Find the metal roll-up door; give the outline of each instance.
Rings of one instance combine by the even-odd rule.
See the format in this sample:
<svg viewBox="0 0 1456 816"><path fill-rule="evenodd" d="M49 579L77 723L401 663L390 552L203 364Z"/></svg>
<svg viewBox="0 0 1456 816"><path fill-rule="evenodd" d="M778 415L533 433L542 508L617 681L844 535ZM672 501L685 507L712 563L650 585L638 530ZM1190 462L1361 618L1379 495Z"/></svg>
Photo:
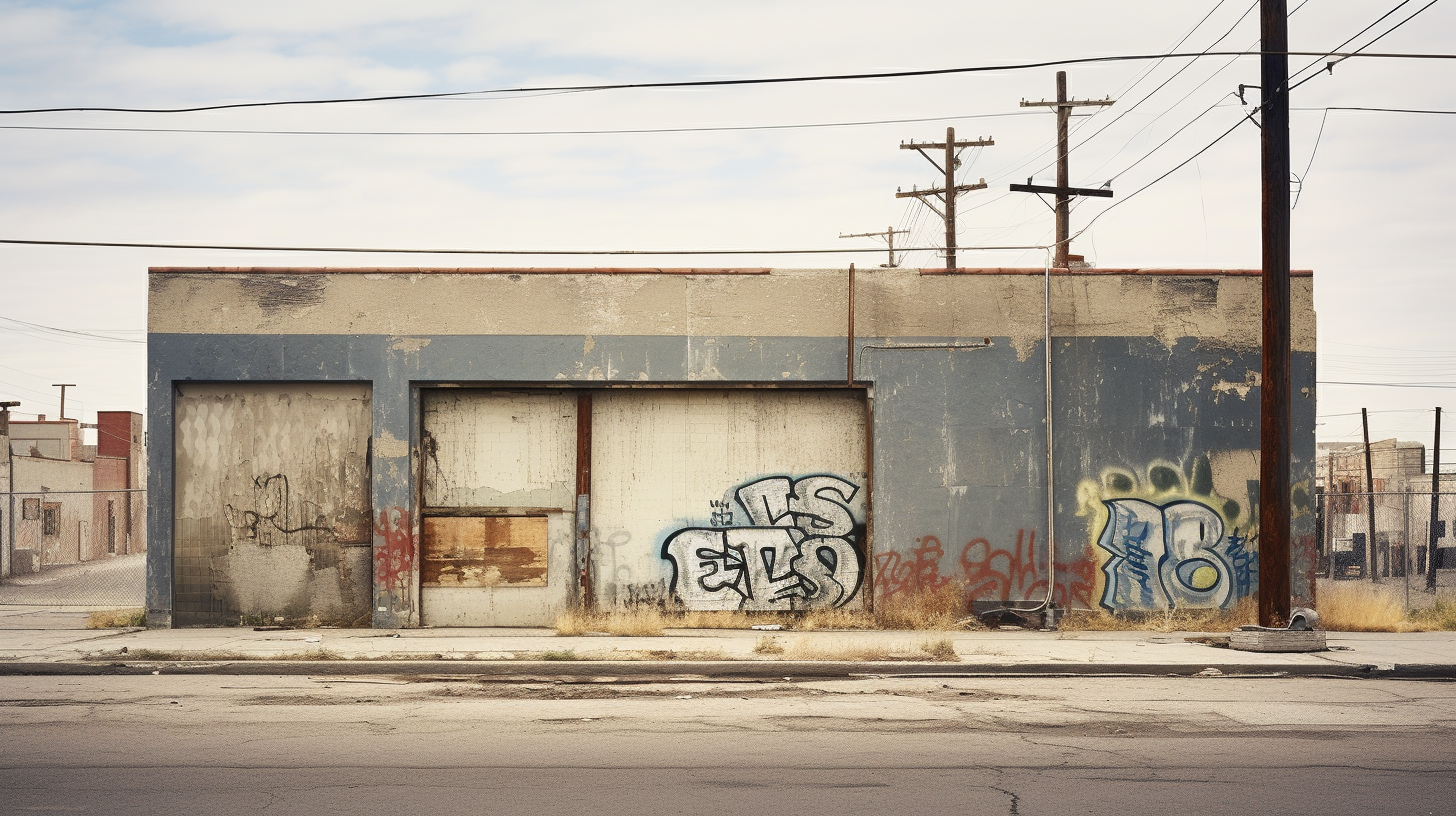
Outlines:
<svg viewBox="0 0 1456 816"><path fill-rule="evenodd" d="M591 537L592 567L597 601L606 605L665 600L700 610L783 610L860 605L867 589L866 506L868 493L864 393L856 390L724 389L643 390L597 392L592 409Z"/></svg>

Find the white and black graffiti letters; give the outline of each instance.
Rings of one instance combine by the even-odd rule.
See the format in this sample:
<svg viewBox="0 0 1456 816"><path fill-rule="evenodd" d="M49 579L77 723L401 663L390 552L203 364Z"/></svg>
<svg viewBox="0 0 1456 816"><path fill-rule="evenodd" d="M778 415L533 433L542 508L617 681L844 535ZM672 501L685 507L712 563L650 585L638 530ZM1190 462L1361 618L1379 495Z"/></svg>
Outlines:
<svg viewBox="0 0 1456 816"><path fill-rule="evenodd" d="M848 505L858 492L858 486L834 476L819 475L805 477L794 481L781 477L762 479L739 488L734 496L755 526L794 526L811 535L844 537L853 531L855 521Z"/></svg>
<svg viewBox="0 0 1456 816"><path fill-rule="evenodd" d="M857 593L863 574L863 555L855 546L856 521L850 504L859 489L857 485L834 476L816 475L794 480L784 477L765 478L739 487L733 497L744 510L749 526L690 527L676 530L664 541L661 556L672 564L674 589L686 607L698 610L785 610L841 606ZM730 523L734 514L723 513L720 503L713 502L713 524Z"/></svg>

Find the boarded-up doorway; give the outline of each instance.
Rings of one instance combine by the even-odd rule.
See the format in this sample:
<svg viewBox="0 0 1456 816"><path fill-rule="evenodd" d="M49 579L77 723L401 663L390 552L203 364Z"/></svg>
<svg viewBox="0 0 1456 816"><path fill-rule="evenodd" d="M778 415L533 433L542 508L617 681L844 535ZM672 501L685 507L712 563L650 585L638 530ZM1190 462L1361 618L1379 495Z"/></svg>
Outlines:
<svg viewBox="0 0 1456 816"><path fill-rule="evenodd" d="M372 586L370 474L368 448L372 422L370 386L352 383L190 384L179 385L175 402L174 619L178 625L208 625L284 621L364 627L370 623Z"/></svg>
<svg viewBox="0 0 1456 816"><path fill-rule="evenodd" d="M576 468L576 395L571 393L431 389L423 391L421 603L423 624L434 626L545 626L571 602L576 585L572 561Z"/></svg>

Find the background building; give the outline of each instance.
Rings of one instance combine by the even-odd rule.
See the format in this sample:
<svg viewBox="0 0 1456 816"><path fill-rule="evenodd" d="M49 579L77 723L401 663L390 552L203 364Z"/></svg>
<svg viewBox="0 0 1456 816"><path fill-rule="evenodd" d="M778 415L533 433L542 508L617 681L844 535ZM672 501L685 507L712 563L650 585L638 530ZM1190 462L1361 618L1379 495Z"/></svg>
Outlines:
<svg viewBox="0 0 1456 816"><path fill-rule="evenodd" d="M897 595L956 586L971 607L1055 605L1130 610L1231 605L1257 590L1260 326L1260 273L1248 270L1036 270L652 269L351 269L153 268L149 304L151 487L148 610L154 625L200 625L280 618L373 626L544 624L570 604L660 604L702 609L784 609L876 603ZM1314 331L1311 276L1294 278L1294 595L1309 599L1318 555L1313 527Z"/></svg>
<svg viewBox="0 0 1456 816"><path fill-rule="evenodd" d="M145 551L145 444L141 414L124 411L99 411L96 426L98 445L82 445L80 422L74 419L23 421L5 416L0 433L4 447L6 472L1 473L7 492L4 557L0 577L40 572L44 568L72 564Z"/></svg>

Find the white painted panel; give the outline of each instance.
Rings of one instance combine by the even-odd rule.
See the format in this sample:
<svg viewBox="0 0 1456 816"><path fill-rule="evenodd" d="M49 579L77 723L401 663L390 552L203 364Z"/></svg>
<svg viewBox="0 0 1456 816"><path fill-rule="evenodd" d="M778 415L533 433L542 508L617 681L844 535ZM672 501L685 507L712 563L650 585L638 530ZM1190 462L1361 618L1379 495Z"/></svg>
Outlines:
<svg viewBox="0 0 1456 816"><path fill-rule="evenodd" d="M547 510L547 569L545 586L421 586L422 622L432 626L545 626L571 601L576 579L573 555L575 519L576 445L576 395L572 393L533 393L439 389L423 393L424 435L422 448L425 508L540 509Z"/></svg>
<svg viewBox="0 0 1456 816"><path fill-rule="evenodd" d="M689 607L705 609L782 609L860 604L866 492L865 407L858 391L720 390L610 391L593 397L592 553L598 598L605 604L661 598L669 589Z"/></svg>
<svg viewBox="0 0 1456 816"><path fill-rule="evenodd" d="M572 394L493 392L440 389L425 392L423 402L425 436L424 447L424 495L426 507L526 507L570 509L574 507L575 475L576 396Z"/></svg>

